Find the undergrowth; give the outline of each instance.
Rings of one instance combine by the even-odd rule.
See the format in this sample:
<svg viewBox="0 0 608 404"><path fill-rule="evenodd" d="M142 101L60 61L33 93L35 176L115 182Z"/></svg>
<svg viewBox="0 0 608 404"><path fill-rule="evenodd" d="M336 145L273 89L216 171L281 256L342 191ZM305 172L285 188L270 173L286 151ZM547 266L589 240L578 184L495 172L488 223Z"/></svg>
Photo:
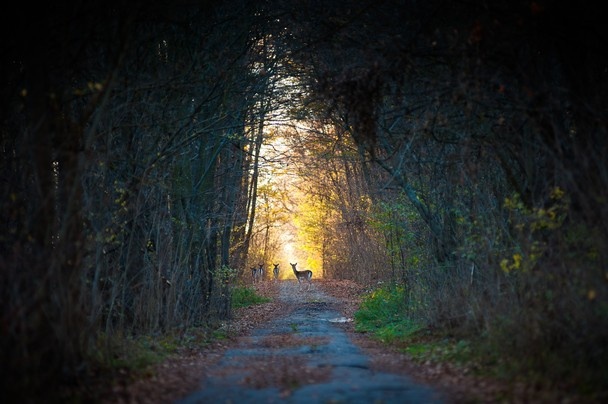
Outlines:
<svg viewBox="0 0 608 404"><path fill-rule="evenodd" d="M232 291L232 307L235 308L247 307L252 305L265 303L271 301L271 299L260 295L256 292L254 288L250 287L242 286L237 286Z"/></svg>
<svg viewBox="0 0 608 404"><path fill-rule="evenodd" d="M472 363L477 361L473 359L474 353L471 347L471 342L463 339L459 340L442 334L438 332L433 333L428 330L421 321L408 317L407 302L404 288L399 286L389 286L377 289L365 296L359 309L355 314L356 332L370 332L373 337L385 343L399 347L415 361L424 362L429 361L448 361L454 363Z"/></svg>
<svg viewBox="0 0 608 404"><path fill-rule="evenodd" d="M359 309L355 314L356 330L360 332L369 332L382 341L388 343L402 340L412 335L421 330L422 326L419 322L405 316L405 304L404 291L402 287L394 287L380 288L365 296Z"/></svg>
<svg viewBox="0 0 608 404"><path fill-rule="evenodd" d="M199 327L189 329L176 334L171 332L157 336L146 335L135 338L117 335L111 338L102 336L99 340L98 355L96 362L102 367L108 369L121 369L135 373L139 373L162 361L168 356L182 348L191 348L207 344L212 341L225 338L221 330L212 328ZM271 300L258 294L253 288L245 287L237 287L233 289L232 300L233 308L245 307L270 301ZM109 351L113 354L102 354Z"/></svg>
<svg viewBox="0 0 608 404"><path fill-rule="evenodd" d="M423 322L407 317L407 300L403 287L389 286L375 290L364 297L359 309L355 314L355 329L359 332L368 332L376 339L396 347L408 354L411 359L419 363L435 362L449 362L475 374L513 382L518 381L539 386L577 392L587 399L605 398L605 388L601 382L606 380L606 366L596 366L602 370L594 374L576 362L575 358L560 356L548 349L539 353L543 354L540 359L534 355L509 355L504 353L504 348L496 345L496 339L481 335L461 335L457 337L447 329L429 329ZM540 367L535 363L542 360L544 365ZM505 334L504 340L508 338Z"/></svg>
<svg viewBox="0 0 608 404"><path fill-rule="evenodd" d="M58 393L62 400L67 397L77 401L98 401L103 397L111 393L107 391L108 387L120 383L129 383L140 378L150 376L154 371L154 367L166 360L172 355L183 350L197 349L214 341L226 339L226 331L211 324L202 326L192 327L151 335L129 336L119 333L111 335L100 335L90 357L91 369L91 374L83 384L64 389ZM235 287L232 291L232 308L239 308L268 302L272 299L259 295L252 287Z"/></svg>
<svg viewBox="0 0 608 404"><path fill-rule="evenodd" d="M139 373L143 372L151 366L160 362L169 355L177 351L180 343L176 336L166 335L161 337L143 336L137 338L116 336L112 338L100 336L99 343L98 355L96 363L102 368L109 370L121 370L121 372Z"/></svg>

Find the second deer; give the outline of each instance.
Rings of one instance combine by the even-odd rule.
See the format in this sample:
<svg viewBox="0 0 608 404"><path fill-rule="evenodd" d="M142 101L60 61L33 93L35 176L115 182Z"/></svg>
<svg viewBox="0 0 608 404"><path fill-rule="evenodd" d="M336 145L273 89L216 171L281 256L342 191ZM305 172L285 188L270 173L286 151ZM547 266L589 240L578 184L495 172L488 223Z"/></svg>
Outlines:
<svg viewBox="0 0 608 404"><path fill-rule="evenodd" d="M279 264L273 264L274 266L273 270L274 280L277 281L279 277Z"/></svg>
<svg viewBox="0 0 608 404"><path fill-rule="evenodd" d="M306 270L300 271L296 269L297 263L294 264L290 263L290 264L299 283L301 285L302 281L307 281L310 288L311 282L312 284L311 278L312 280L312 271L308 270Z"/></svg>
<svg viewBox="0 0 608 404"><path fill-rule="evenodd" d="M253 283L256 283L263 279L263 264L259 264L259 268L256 268L252 267L251 269L252 273Z"/></svg>

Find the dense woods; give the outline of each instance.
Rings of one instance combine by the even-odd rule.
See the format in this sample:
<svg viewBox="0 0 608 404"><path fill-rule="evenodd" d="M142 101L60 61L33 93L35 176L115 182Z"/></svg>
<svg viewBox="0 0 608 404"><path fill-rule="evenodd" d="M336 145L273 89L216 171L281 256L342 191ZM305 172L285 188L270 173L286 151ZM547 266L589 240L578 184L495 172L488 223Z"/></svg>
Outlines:
<svg viewBox="0 0 608 404"><path fill-rule="evenodd" d="M99 2L24 5L4 16L2 53L1 200L0 274L2 378L8 397L45 393L50 387L81 385L127 348L126 340L208 327L230 316L231 287L251 280L250 268L263 264L269 279L272 263L280 262L285 272L292 253L302 258L298 269L312 269L317 277L353 279L370 286L399 284L406 291L407 315L431 329L472 339L493 362L522 355L521 372L546 372L573 385L601 385L608 373L608 225L608 141L607 132L608 36L596 10L565 1L476 1L250 2L234 0L163 3L103 4Z"/></svg>

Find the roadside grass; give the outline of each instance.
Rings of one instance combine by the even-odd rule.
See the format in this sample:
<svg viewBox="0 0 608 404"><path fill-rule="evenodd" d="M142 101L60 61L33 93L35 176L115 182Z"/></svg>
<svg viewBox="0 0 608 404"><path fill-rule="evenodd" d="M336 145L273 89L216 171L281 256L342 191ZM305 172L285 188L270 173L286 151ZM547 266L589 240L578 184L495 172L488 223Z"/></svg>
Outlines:
<svg viewBox="0 0 608 404"><path fill-rule="evenodd" d="M386 343L399 342L415 334L423 328L421 324L405 316L405 301L403 288L394 286L377 289L364 297L359 309L355 314L355 323L356 331L361 332L369 332L376 338Z"/></svg>
<svg viewBox="0 0 608 404"><path fill-rule="evenodd" d="M437 329L430 329L422 322L408 317L407 300L402 287L388 286L376 290L364 296L358 311L354 314L356 331L370 333L372 337L401 350L417 363L449 363L458 367L468 374L501 380L510 385L520 383L550 392L550 397L563 397L592 402L605 401L608 397L605 384L608 366L595 366L600 372L593 372L582 363L578 363L575 357L559 356L547 347L538 349L525 355L505 352L505 347L498 343L509 338L507 333L500 339L481 334L474 336Z"/></svg>
<svg viewBox="0 0 608 404"><path fill-rule="evenodd" d="M110 374L117 373L121 375L130 375L135 378L143 375L147 375L153 365L160 363L172 354L178 351L183 342L175 335L163 335L159 337L153 336L128 337L117 335L110 337L104 335L99 338L93 362L100 373L105 374Z"/></svg>
<svg viewBox="0 0 608 404"><path fill-rule="evenodd" d="M237 286L232 289L232 306L234 309L239 308L251 306L253 305L266 303L271 301L271 299L258 294L254 288L245 286Z"/></svg>
<svg viewBox="0 0 608 404"><path fill-rule="evenodd" d="M463 339L455 339L439 333L431 333L422 322L407 316L407 302L404 289L399 286L387 286L375 290L364 297L358 311L355 314L355 331L360 332L367 332L380 341L397 347L411 356L412 360L420 362L433 361L446 361L459 364L476 362L470 341Z"/></svg>
<svg viewBox="0 0 608 404"><path fill-rule="evenodd" d="M83 371L80 379L58 387L56 392L49 393L47 399L51 402L113 402L123 387L136 381L146 379L155 375L158 366L174 357L179 357L183 354L187 355L217 341L229 339L229 330L219 320L207 323L161 331L144 335L129 334L122 332L100 333L91 346L87 358L88 368ZM270 302L272 299L263 296L250 287L238 286L232 289L231 304L234 309Z"/></svg>
<svg viewBox="0 0 608 404"><path fill-rule="evenodd" d="M203 346L213 341L220 340L227 338L226 332L223 328L207 327L194 327L175 333L168 333L154 336L148 335L135 338L118 335L111 337L104 336L99 339L96 362L104 369L119 369L123 372L141 373L147 371L151 366L161 362L170 355L184 348L190 348ZM267 302L272 300L256 293L255 289L248 287L234 287L232 297L232 308L239 308ZM103 352L112 352L111 355L104 355Z"/></svg>
<svg viewBox="0 0 608 404"><path fill-rule="evenodd" d="M129 336L121 334L102 335L98 338L91 360L95 382L91 382L99 387L100 392L104 390L103 386L112 385L121 380L128 380L133 381L153 374L155 366L166 360L172 355L184 350L197 349L210 343L228 338L227 332L223 327L217 326L210 325L177 330L155 335ZM238 286L233 289L232 298L232 305L233 309L265 303L272 300L256 293L254 288ZM70 392L78 396L87 397L87 392Z"/></svg>

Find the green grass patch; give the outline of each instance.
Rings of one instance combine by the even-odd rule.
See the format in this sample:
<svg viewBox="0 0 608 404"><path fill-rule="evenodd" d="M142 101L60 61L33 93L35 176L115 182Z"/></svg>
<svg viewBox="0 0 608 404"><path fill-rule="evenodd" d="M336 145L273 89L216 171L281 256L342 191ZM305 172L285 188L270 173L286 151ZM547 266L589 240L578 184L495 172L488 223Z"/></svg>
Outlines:
<svg viewBox="0 0 608 404"><path fill-rule="evenodd" d="M237 308L246 307L258 304L266 303L271 301L271 299L257 294L254 288L249 287L237 286L232 291L232 307Z"/></svg>
<svg viewBox="0 0 608 404"><path fill-rule="evenodd" d="M416 321L406 316L406 309L404 291L402 287L394 287L380 288L365 296L359 309L355 314L356 330L360 332L370 332L377 338L387 343L403 340L422 329L422 325Z"/></svg>
<svg viewBox="0 0 608 404"><path fill-rule="evenodd" d="M425 340L411 342L402 350L410 355L412 359L420 361L449 362L459 364L470 364L475 362L475 353L471 348L471 343L466 340L445 339L433 338L432 337Z"/></svg>
<svg viewBox="0 0 608 404"><path fill-rule="evenodd" d="M98 341L99 348L95 351L98 354L93 358L95 363L102 369L106 369L107 371L118 370L126 371L133 374L140 374L144 373L152 366L161 362L171 354L176 352L179 349L180 343L175 337L170 335L158 337L148 336L144 336L136 338L117 335L111 338L104 336L100 337Z"/></svg>
<svg viewBox="0 0 608 404"><path fill-rule="evenodd" d="M519 382L536 389L567 397L571 394L574 402L586 401L595 402L608 396L606 386L608 362L603 359L608 351L598 343L594 344L597 358L590 358L590 346L570 344L570 353L558 339L550 335L543 340L526 340L519 330L530 325L525 321L510 320L506 322L495 322L490 329L483 332L473 329L453 328L448 323L444 326L434 323L434 327L427 327L424 321L410 315L412 311L403 287L382 287L364 296L359 310L354 314L356 331L369 333L375 338L401 350L418 363L450 363L468 374L490 378L507 383ZM514 401L507 397L507 401Z"/></svg>
<svg viewBox="0 0 608 404"><path fill-rule="evenodd" d="M470 361L474 354L468 341L448 338L438 333L433 334L426 330L423 323L407 316L407 301L404 288L397 286L390 286L378 289L365 296L359 309L355 314L356 330L360 332L368 332L381 341L390 344L399 346L415 360L424 361L447 361L457 363L464 363Z"/></svg>

